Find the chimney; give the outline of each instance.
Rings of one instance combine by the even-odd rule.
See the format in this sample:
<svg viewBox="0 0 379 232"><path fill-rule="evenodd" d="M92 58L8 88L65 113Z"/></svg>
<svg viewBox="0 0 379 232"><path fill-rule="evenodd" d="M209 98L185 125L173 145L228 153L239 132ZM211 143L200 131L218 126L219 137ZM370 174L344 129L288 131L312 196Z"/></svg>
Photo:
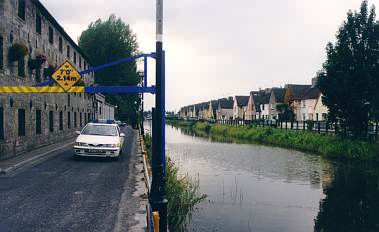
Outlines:
<svg viewBox="0 0 379 232"><path fill-rule="evenodd" d="M318 81L318 79L319 78L315 77L313 78L312 79L312 88L316 86Z"/></svg>

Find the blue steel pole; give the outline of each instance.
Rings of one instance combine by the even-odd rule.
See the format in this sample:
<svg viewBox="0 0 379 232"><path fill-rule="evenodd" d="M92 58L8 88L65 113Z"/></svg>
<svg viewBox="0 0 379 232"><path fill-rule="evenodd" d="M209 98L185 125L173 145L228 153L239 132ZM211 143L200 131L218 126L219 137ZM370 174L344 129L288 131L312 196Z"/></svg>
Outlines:
<svg viewBox="0 0 379 232"><path fill-rule="evenodd" d="M150 203L154 211L158 211L160 219L159 227L161 232L167 232L167 204L166 193L165 160L165 83L163 45L163 0L157 0L157 18L156 33L156 82L156 114L153 123L155 123L154 130L153 129L154 148L152 160L153 175L150 198Z"/></svg>

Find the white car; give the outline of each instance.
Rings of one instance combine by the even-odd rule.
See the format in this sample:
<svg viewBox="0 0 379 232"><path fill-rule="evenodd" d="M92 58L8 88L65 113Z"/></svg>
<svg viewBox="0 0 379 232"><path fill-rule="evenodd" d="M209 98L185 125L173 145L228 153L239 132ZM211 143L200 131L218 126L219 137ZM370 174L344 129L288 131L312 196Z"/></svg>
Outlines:
<svg viewBox="0 0 379 232"><path fill-rule="evenodd" d="M82 130L81 132L77 131L76 133L79 135L76 140L74 147L74 153L75 157L85 156L98 157L118 157L122 152L124 141L125 134L121 132L119 126L116 124L94 123L88 123Z"/></svg>

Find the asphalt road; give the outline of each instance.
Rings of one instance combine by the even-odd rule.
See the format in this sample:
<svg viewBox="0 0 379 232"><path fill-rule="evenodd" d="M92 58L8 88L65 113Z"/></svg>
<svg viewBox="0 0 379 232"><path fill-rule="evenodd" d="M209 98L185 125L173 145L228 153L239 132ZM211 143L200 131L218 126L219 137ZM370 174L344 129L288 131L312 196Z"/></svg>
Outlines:
<svg viewBox="0 0 379 232"><path fill-rule="evenodd" d="M0 178L0 231L111 231L127 231L126 228L136 223L133 219L133 215L138 209L137 199L133 195L135 181L134 174L141 171L136 168L137 159L136 157L137 149L136 145L137 133L129 127L122 130L126 135L123 155L117 160L94 158L86 158L78 161L73 158L72 149L66 149L59 152L59 154L35 166L29 167L14 174Z"/></svg>

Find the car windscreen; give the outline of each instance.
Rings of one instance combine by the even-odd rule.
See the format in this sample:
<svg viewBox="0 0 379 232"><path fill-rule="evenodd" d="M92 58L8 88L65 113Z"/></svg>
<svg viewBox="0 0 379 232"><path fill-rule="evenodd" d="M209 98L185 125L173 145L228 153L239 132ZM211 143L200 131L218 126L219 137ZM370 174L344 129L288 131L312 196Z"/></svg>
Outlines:
<svg viewBox="0 0 379 232"><path fill-rule="evenodd" d="M86 135L91 135L108 136L117 136L118 134L117 130L115 126L105 125L88 125L82 130L81 134Z"/></svg>

